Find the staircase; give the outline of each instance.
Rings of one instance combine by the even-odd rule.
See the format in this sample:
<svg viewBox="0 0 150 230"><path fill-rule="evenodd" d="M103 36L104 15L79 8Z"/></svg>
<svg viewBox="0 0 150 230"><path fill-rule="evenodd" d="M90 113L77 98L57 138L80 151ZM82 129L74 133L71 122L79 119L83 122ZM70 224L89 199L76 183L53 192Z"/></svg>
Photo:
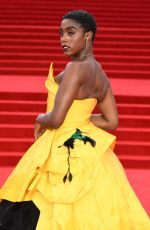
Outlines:
<svg viewBox="0 0 150 230"><path fill-rule="evenodd" d="M62 16L68 11L76 9L84 9L94 14L97 20L98 29L94 45L94 53L96 58L101 64L110 79L118 106L119 118L119 127L114 133L117 137L117 142L115 151L126 169L147 169L149 174L150 164L150 89L150 17L150 2L147 0L131 0L121 1L117 0L105 1L83 1L75 0L63 2L61 1L45 0L41 1L37 0L1 0L0 17L0 172L2 176L1 183L6 177L7 172L16 165L22 155L34 141L33 132L35 118L40 112L44 112L46 107L46 91L43 85L48 73L50 62L54 63L55 74L59 73L64 67L68 60L61 50L58 31ZM150 203L144 202L148 211L150 208Z"/></svg>

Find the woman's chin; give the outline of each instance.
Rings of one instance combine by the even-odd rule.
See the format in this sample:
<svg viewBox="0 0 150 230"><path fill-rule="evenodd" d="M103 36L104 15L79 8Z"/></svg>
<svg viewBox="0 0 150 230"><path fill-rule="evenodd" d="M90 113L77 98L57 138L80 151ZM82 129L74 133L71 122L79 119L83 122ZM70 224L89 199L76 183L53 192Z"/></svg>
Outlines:
<svg viewBox="0 0 150 230"><path fill-rule="evenodd" d="M67 57L72 58L73 56L73 54L69 52L64 52L64 53Z"/></svg>

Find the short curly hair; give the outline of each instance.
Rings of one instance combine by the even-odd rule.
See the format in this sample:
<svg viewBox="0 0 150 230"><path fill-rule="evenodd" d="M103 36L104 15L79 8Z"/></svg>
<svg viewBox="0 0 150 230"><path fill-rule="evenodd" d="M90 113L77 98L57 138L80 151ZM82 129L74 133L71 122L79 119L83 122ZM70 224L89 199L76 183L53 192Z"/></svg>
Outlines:
<svg viewBox="0 0 150 230"><path fill-rule="evenodd" d="M77 22L78 24L79 22L84 29L85 29L85 32L92 31L93 33L92 41L94 40L97 28L96 21L93 15L92 16L89 12L82 10L73 10L75 11L71 11L63 16L62 19L62 20L65 19L71 19Z"/></svg>

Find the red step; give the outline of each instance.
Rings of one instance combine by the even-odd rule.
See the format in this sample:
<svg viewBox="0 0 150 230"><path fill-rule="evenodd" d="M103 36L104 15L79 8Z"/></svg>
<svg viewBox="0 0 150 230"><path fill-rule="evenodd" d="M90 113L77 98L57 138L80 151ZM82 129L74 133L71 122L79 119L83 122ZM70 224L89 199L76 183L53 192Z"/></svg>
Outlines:
<svg viewBox="0 0 150 230"><path fill-rule="evenodd" d="M115 136L116 134L117 140L125 141L123 140L128 141L126 140L135 141L144 141L142 142L147 141L147 143L150 139L150 128L137 128L123 127L125 128L120 127L118 128L116 129L118 130L111 132L114 133Z"/></svg>
<svg viewBox="0 0 150 230"><path fill-rule="evenodd" d="M121 114L125 114L140 115L150 115L150 104L133 104L118 103L117 105L118 109L118 113Z"/></svg>
<svg viewBox="0 0 150 230"><path fill-rule="evenodd" d="M25 101L21 100L0 100L0 105L1 111L16 111L20 112L22 111L26 112L28 111L32 111L40 113L41 112L45 112L46 110L46 100L44 101L31 101L27 100L29 101L23 100Z"/></svg>
<svg viewBox="0 0 150 230"><path fill-rule="evenodd" d="M149 155L150 149L150 142L142 141L120 141L118 140L115 148L115 152L119 157L119 154L128 155L133 155L134 157L134 154L145 155Z"/></svg>
<svg viewBox="0 0 150 230"><path fill-rule="evenodd" d="M1 152L10 151L15 152L13 151L21 152L25 152L33 143L35 139L33 138L0 138L0 146Z"/></svg>
<svg viewBox="0 0 150 230"><path fill-rule="evenodd" d="M33 138L34 136L34 124L26 125L21 124L17 125L15 124L11 124L7 123L9 124L0 124L0 138L18 138L19 141L19 138Z"/></svg>
<svg viewBox="0 0 150 230"><path fill-rule="evenodd" d="M0 112L0 123L3 124L9 124L7 123L12 124L34 124L35 122L35 120L36 116L40 113L36 112L7 112L3 111L5 112Z"/></svg>
<svg viewBox="0 0 150 230"><path fill-rule="evenodd" d="M150 116L142 115L144 116L136 115L119 115L119 127L137 127L146 128L150 128Z"/></svg>

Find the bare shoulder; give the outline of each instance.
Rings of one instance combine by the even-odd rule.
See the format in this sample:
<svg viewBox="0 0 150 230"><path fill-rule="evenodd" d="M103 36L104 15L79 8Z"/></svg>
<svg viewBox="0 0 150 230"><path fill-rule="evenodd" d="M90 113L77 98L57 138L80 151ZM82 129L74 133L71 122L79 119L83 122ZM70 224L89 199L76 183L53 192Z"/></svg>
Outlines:
<svg viewBox="0 0 150 230"><path fill-rule="evenodd" d="M70 62L66 65L63 76L63 81L66 80L73 82L77 82L81 84L83 83L86 69L86 65L87 67L86 63L82 62Z"/></svg>

